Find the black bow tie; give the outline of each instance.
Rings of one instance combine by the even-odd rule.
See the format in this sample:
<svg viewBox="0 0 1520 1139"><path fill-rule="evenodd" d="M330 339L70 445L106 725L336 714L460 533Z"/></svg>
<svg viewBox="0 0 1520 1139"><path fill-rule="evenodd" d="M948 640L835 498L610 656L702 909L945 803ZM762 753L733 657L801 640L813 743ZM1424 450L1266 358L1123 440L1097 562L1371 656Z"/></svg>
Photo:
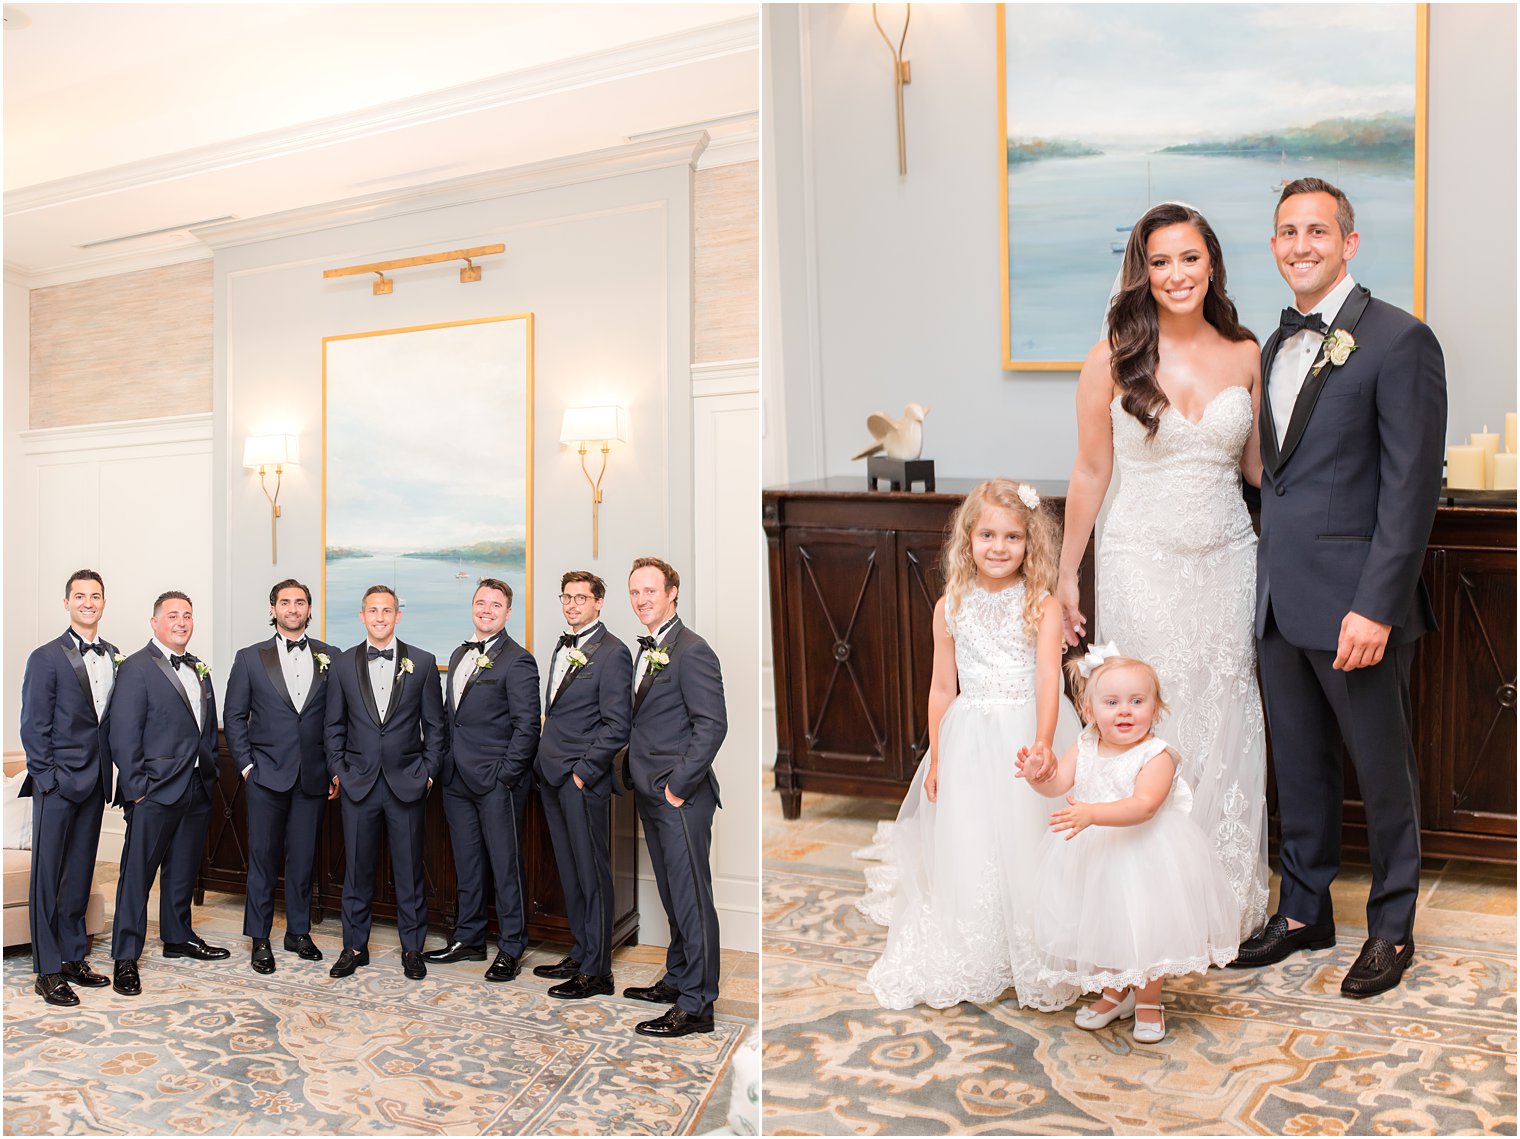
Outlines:
<svg viewBox="0 0 1520 1139"><path fill-rule="evenodd" d="M473 641L467 640L461 644L465 649L473 648L479 653L485 653L488 640Z"/></svg>
<svg viewBox="0 0 1520 1139"><path fill-rule="evenodd" d="M637 638L637 642L641 650L646 651L655 649L657 646L657 639L653 636L644 635Z"/></svg>
<svg viewBox="0 0 1520 1139"><path fill-rule="evenodd" d="M1282 309L1280 328L1285 338L1303 330L1325 333L1329 330L1319 312L1304 315L1292 307Z"/></svg>
<svg viewBox="0 0 1520 1139"><path fill-rule="evenodd" d="M308 644L307 638L304 637L298 640L285 639L285 649L288 653L298 651L296 650L307 648Z"/></svg>
<svg viewBox="0 0 1520 1139"><path fill-rule="evenodd" d="M197 658L187 653L182 655L171 655L169 659L172 667L177 669L183 665L187 665L192 666L198 663Z"/></svg>
<svg viewBox="0 0 1520 1139"><path fill-rule="evenodd" d="M566 632L561 634L558 639L556 646L556 651L563 648L574 648L578 642L580 634Z"/></svg>
<svg viewBox="0 0 1520 1139"><path fill-rule="evenodd" d="M104 643L100 641L87 643L80 640L78 643L81 654L89 652L97 653L103 656L106 654L106 647Z"/></svg>
<svg viewBox="0 0 1520 1139"><path fill-rule="evenodd" d="M367 660L372 661L379 658L383 658L387 660L392 660L394 655L394 648L378 649L372 646L367 646Z"/></svg>

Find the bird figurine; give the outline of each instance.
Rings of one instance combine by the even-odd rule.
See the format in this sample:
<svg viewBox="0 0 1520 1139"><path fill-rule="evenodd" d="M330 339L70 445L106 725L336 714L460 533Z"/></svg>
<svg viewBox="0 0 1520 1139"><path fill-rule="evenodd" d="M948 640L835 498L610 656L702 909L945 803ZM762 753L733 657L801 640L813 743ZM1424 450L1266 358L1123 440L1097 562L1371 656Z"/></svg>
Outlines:
<svg viewBox="0 0 1520 1139"><path fill-rule="evenodd" d="M852 457L855 461L879 453L896 460L913 460L919 458L922 452L923 421L930 409L916 403L908 403L900 419L894 419L879 411L868 416L867 426L874 439L874 443Z"/></svg>

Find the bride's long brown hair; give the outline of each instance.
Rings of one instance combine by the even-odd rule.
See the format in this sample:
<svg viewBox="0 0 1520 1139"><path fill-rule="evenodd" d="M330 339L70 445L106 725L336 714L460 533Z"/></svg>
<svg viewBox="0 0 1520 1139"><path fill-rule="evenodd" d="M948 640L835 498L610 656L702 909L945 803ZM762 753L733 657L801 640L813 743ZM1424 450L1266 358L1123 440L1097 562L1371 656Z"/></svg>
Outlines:
<svg viewBox="0 0 1520 1139"><path fill-rule="evenodd" d="M1156 303L1151 293L1147 252L1148 238L1159 230L1178 224L1192 225L1203 238L1212 270L1203 305L1203 318L1229 341L1256 341L1254 334L1239 323L1236 307L1227 294L1225 268L1220 243L1210 224L1196 209L1179 203L1164 203L1149 210L1134 227L1124 253L1121 288L1112 301L1108 313L1111 373L1121 393L1121 406L1144 425L1151 438L1159 428L1160 418L1169 402L1155 378L1159 365L1159 323Z"/></svg>

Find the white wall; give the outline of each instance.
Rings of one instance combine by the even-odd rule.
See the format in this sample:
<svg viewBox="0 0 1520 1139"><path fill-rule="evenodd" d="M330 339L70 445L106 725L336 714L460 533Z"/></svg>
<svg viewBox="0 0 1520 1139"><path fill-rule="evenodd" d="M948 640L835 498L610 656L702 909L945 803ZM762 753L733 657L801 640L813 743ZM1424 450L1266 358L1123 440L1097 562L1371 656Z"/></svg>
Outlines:
<svg viewBox="0 0 1520 1139"><path fill-rule="evenodd" d="M1075 452L1074 373L1007 373L1001 369L997 171L991 139L996 139L995 13L992 5L926 5L915 11L907 49L914 77L905 92L909 175L896 174L896 134L886 50L867 10L857 5L765 6L767 153L765 224L778 243L771 261L783 295L765 309L765 348L783 361L784 390L767 394L768 413L780 396L787 435L784 454L767 451L766 484L863 472L849 457L862 445L865 415L879 407L895 414L909 400L932 405L924 446L941 476L1067 478ZM1427 317L1446 349L1453 433L1495 425L1516 402L1515 10L1512 5L1431 5Z"/></svg>
<svg viewBox="0 0 1520 1139"><path fill-rule="evenodd" d="M28 427L29 382L29 288L6 277L4 282L3 319L3 418L4 438L3 461L3 520L5 539L3 546L3 571L6 590L16 587L25 567L35 560L27 543L13 538L25 506L24 462L20 436ZM3 652L0 663L0 716L3 720L3 747L6 752L20 750L19 727L20 693L26 658L36 644L13 627L19 615L28 632L36 623L9 605L4 625ZM62 617L61 603L54 616ZM58 584L60 604L63 583Z"/></svg>

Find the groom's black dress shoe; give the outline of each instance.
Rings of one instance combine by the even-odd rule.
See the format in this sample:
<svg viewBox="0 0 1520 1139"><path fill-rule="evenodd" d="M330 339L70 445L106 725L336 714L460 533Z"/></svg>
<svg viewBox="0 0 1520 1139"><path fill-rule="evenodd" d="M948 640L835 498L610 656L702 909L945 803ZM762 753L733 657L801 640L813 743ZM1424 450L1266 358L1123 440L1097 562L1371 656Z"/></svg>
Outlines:
<svg viewBox="0 0 1520 1139"><path fill-rule="evenodd" d="M293 934L287 932L284 936L282 946L285 951L297 953L302 960L319 961L323 959L323 954L315 945L309 933Z"/></svg>
<svg viewBox="0 0 1520 1139"><path fill-rule="evenodd" d="M627 998L662 1004L675 1004L679 997L679 992L661 980L652 986L642 987L628 987L624 989L622 995Z"/></svg>
<svg viewBox="0 0 1520 1139"><path fill-rule="evenodd" d="M339 957L329 971L330 976L336 978L344 978L353 974L358 967L370 965L370 958L367 949L354 950L344 946Z"/></svg>
<svg viewBox="0 0 1520 1139"><path fill-rule="evenodd" d="M66 961L61 963L60 973L69 982L87 987L107 987L111 982L109 978L92 970L87 961L72 962Z"/></svg>
<svg viewBox="0 0 1520 1139"><path fill-rule="evenodd" d="M1342 981L1341 992L1344 997L1362 998L1378 994L1398 985L1405 970L1413 960L1414 944L1411 937L1402 951L1396 950L1394 943L1379 937L1371 937L1365 942L1357 959Z"/></svg>
<svg viewBox="0 0 1520 1139"><path fill-rule="evenodd" d="M547 990L547 996L559 999L583 999L598 995L611 995L615 992L612 975L598 976L579 974Z"/></svg>
<svg viewBox="0 0 1520 1139"><path fill-rule="evenodd" d="M113 968L113 990L123 995L133 996L140 995L142 991L137 961L133 959L122 959L114 961Z"/></svg>
<svg viewBox="0 0 1520 1139"><path fill-rule="evenodd" d="M276 965L270 942L267 938L257 938L253 940L250 965L253 971L262 974L271 974L275 971Z"/></svg>
<svg viewBox="0 0 1520 1139"><path fill-rule="evenodd" d="M695 1033L710 1033L714 1031L714 1021L711 1015L704 1017L697 1017L678 1007L673 1007L660 1017L653 1020L636 1024L635 1032L641 1035L664 1038L673 1038Z"/></svg>
<svg viewBox="0 0 1520 1139"><path fill-rule="evenodd" d="M520 971L520 962L518 958L499 950L494 960L484 975L485 979L490 982L508 982L516 978Z"/></svg>
<svg viewBox="0 0 1520 1139"><path fill-rule="evenodd" d="M423 954L419 951L403 951L402 956L403 969L405 977L412 980L426 979L427 971L423 958Z"/></svg>
<svg viewBox="0 0 1520 1139"><path fill-rule="evenodd" d="M486 949L484 945L468 946L460 942L452 942L445 947L425 952L421 955L426 961L439 964L468 960L473 961L484 961L486 956Z"/></svg>
<svg viewBox="0 0 1520 1139"><path fill-rule="evenodd" d="M1273 916L1262 931L1241 944L1236 958L1228 966L1232 968L1244 968L1264 966L1280 962L1292 953L1305 949L1314 950L1332 948L1335 944L1335 931L1333 921L1289 929L1286 917L1279 914Z"/></svg>
<svg viewBox="0 0 1520 1139"><path fill-rule="evenodd" d="M192 932L188 941L179 943L163 943L162 953L165 958L185 957L200 960L221 960L230 957L230 949L211 945Z"/></svg>
<svg viewBox="0 0 1520 1139"><path fill-rule="evenodd" d="M534 976L542 978L560 980L569 980L580 973L580 963L574 960L571 956L567 955L555 964L535 966L532 971Z"/></svg>
<svg viewBox="0 0 1520 1139"><path fill-rule="evenodd" d="M79 999L61 973L39 974L34 982L34 991L49 1004L64 1007L74 1007L80 1004Z"/></svg>

